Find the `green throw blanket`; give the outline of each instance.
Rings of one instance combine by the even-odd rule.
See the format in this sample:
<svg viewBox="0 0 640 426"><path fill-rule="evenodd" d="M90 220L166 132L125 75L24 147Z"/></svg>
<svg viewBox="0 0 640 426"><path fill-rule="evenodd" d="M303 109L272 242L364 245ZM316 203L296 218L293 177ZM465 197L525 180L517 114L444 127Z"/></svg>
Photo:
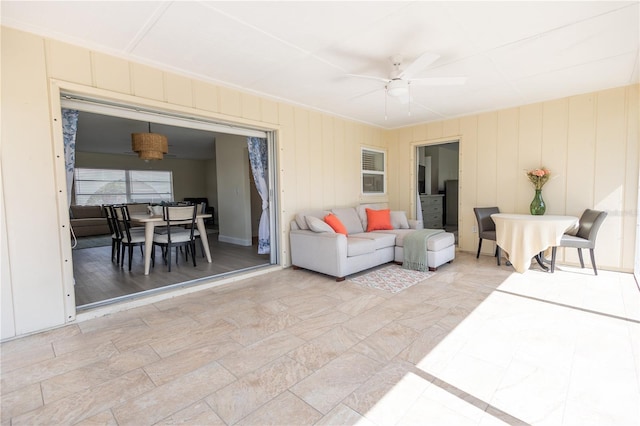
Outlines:
<svg viewBox="0 0 640 426"><path fill-rule="evenodd" d="M404 255L403 268L421 271L428 271L427 258L427 242L430 237L444 232L444 230L438 229L420 229L404 237Z"/></svg>

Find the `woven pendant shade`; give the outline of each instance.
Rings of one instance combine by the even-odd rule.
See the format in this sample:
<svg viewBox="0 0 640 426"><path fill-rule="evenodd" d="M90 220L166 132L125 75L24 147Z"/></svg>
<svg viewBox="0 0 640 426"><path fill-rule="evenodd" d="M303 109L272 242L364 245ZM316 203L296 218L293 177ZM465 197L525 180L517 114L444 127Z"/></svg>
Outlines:
<svg viewBox="0 0 640 426"><path fill-rule="evenodd" d="M138 153L140 159L147 160L163 160L163 154L168 153L168 143L167 139L164 135L153 133L134 133L131 135L132 145L132 150Z"/></svg>

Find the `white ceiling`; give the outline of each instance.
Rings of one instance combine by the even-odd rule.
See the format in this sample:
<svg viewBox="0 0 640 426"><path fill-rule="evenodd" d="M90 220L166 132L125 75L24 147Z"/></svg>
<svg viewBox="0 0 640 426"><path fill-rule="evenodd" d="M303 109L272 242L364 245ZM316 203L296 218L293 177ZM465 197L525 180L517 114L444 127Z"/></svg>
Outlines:
<svg viewBox="0 0 640 426"><path fill-rule="evenodd" d="M536 102L639 82L639 2L592 1L432 2L427 1L347 2L139 1L32 2L1 1L2 24L218 84L293 103L389 129ZM363 74L387 78L391 69L390 56L403 55L405 65L425 52L434 52L441 57L416 77L468 77L464 86L412 86L411 112L394 98L388 98L386 121L384 82L349 77L345 74Z"/></svg>

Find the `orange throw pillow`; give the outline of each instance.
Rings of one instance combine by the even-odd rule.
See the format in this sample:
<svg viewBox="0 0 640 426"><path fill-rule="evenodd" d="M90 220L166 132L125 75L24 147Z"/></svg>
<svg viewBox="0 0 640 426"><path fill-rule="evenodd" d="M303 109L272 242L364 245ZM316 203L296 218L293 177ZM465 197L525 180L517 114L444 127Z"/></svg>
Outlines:
<svg viewBox="0 0 640 426"><path fill-rule="evenodd" d="M373 210L366 207L367 221L367 232L378 230L391 230L394 228L391 224L390 209L378 210Z"/></svg>
<svg viewBox="0 0 640 426"><path fill-rule="evenodd" d="M343 223L338 219L338 217L331 213L324 217L324 221L337 233L347 235L347 230Z"/></svg>

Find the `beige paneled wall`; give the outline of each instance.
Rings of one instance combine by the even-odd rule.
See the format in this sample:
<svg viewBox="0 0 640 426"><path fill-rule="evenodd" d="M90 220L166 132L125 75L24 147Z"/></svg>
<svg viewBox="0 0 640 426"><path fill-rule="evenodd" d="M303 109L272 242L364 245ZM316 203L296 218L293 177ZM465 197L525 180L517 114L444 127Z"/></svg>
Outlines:
<svg viewBox="0 0 640 426"><path fill-rule="evenodd" d="M3 327L1 339L62 324L75 318L68 230L68 213L65 205L63 163L57 151L61 150L60 123L51 121L56 114L56 87L112 101L196 116L276 131L277 142L280 257L282 265L289 266L288 227L295 213L301 209L355 204L361 200L359 182L361 145L387 148L383 130L211 84L64 43L2 27L2 142L3 189L8 233L3 233L2 263L11 267L11 278L2 280L2 296L12 297L8 305L3 301L3 314L13 308L15 325L10 332ZM38 268L32 268L34 246L47 255L38 260ZM28 209L24 205L32 205L37 199L38 209Z"/></svg>
<svg viewBox="0 0 640 426"><path fill-rule="evenodd" d="M546 165L552 172L552 178L543 189L548 214L565 214L578 216L588 207L610 212L599 234L596 255L599 267L632 272L634 260L636 212L639 170L638 137L638 86L634 85L493 112L395 130L388 137L392 160L395 164L392 175L395 189L411 182L412 191L398 191L399 208L412 209L414 204L413 149L418 144L442 142L451 139L460 138L460 250L473 252L477 247L477 235L471 231L475 223L472 207L497 205L504 212L527 213L534 189L525 176L525 170ZM578 263L576 250L567 250L565 261ZM485 244L484 253L491 254L494 247Z"/></svg>

